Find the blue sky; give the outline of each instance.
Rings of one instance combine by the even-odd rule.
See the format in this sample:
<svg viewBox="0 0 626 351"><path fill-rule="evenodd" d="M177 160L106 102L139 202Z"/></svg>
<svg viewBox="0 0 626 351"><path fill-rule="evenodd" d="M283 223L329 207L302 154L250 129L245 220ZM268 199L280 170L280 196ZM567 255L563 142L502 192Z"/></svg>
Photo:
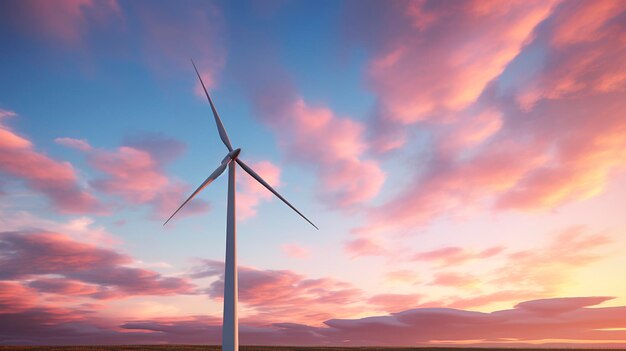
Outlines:
<svg viewBox="0 0 626 351"><path fill-rule="evenodd" d="M39 335L59 334L57 343L85 343L80 329L98 330L88 337L93 341L218 343L221 312L220 273L225 243L226 176L219 179L165 228L161 224L215 168L226 154L189 59L194 59L212 95L234 146L242 148L241 156L321 229L316 231L263 188L255 187L246 174L238 171L242 342L292 345L295 334L301 344L341 344L344 337L352 345L433 345L467 343L494 345L505 341L536 345L601 343L624 345L624 319L611 317L623 309L626 286L616 278L623 263L625 178L624 87L623 4L618 2L540 1L513 3L402 1L390 3L379 1L63 1L47 2L4 1L0 8L0 258L11 268L1 278L0 315L14 314ZM562 334L547 335L513 327L488 334L471 334L456 319L475 312L487 319L498 313L516 320L529 311L551 322L536 328L544 331L591 311L602 317L595 324L573 323ZM384 326L411 317L410 333L395 339L372 331L363 318L377 316ZM0 331L0 343L39 343L46 340L18 329ZM433 332L416 332L436 307L449 339ZM569 316L552 317L555 305L573 312ZM173 329L157 334L163 323ZM286 332L279 323L292 323Z"/></svg>

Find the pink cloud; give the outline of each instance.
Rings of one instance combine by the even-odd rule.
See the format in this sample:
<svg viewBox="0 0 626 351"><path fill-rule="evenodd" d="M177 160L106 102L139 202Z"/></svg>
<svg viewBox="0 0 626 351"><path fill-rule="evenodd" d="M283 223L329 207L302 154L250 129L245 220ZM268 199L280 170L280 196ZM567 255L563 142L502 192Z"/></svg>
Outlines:
<svg viewBox="0 0 626 351"><path fill-rule="evenodd" d="M455 155L478 146L500 131L504 123L502 113L495 108L491 108L474 113L465 114L453 123L445 124L441 126L433 127L433 132L436 136L435 152L445 155Z"/></svg>
<svg viewBox="0 0 626 351"><path fill-rule="evenodd" d="M354 305L363 292L347 283L328 278L311 279L289 270L264 270L239 266L239 301L252 311L242 320L247 323L276 322L302 322L321 321L336 314L347 315L359 309ZM206 259L203 265L196 267L196 272L191 276L195 278L214 276L221 278L212 283L207 290L208 295L213 298L221 298L223 293L223 263Z"/></svg>
<svg viewBox="0 0 626 351"><path fill-rule="evenodd" d="M83 283L79 281L71 280L64 278L40 278L29 282L28 286L34 289L39 293L48 293L66 296L91 296L102 292L97 285Z"/></svg>
<svg viewBox="0 0 626 351"><path fill-rule="evenodd" d="M30 308L35 307L38 303L38 293L34 290L27 287L17 282L9 281L0 281L0 315L3 314L18 312Z"/></svg>
<svg viewBox="0 0 626 351"><path fill-rule="evenodd" d="M89 159L89 163L95 168L109 176L108 178L100 179L92 182L95 188L106 193L119 196L132 203L144 203L153 200L156 196L159 189L167 185L168 181L167 177L161 172L157 163L148 152L130 147L122 146L116 152L100 151L92 154Z"/></svg>
<svg viewBox="0 0 626 351"><path fill-rule="evenodd" d="M33 143L25 137L21 136L5 125L0 124L0 172L12 178L23 181L28 188L49 198L53 205L55 210L61 213L73 214L96 213L103 213L103 207L95 197L81 188L75 170L69 162L58 161L35 150ZM5 117L13 115L5 113Z"/></svg>
<svg viewBox="0 0 626 351"><path fill-rule="evenodd" d="M434 1L403 1L387 7L375 2L362 3L356 1L350 9L350 25L347 30L348 38L364 44L373 54L368 67L369 87L376 93L379 105L377 113L379 119L399 124L409 124L431 119L440 121L446 113L460 111L474 103L489 83L501 74L507 65L522 49L525 43L530 39L536 26L550 14L555 1L533 2L518 1L508 3L472 1L445 3ZM383 151L402 146L404 138L386 129L375 130L377 147Z"/></svg>
<svg viewBox="0 0 626 351"><path fill-rule="evenodd" d="M102 25L104 21L121 15L121 10L116 0L95 1L91 0L64 0L53 3L45 1L25 0L11 3L10 9L5 9L12 15L6 19L15 26L26 32L49 41L71 47L75 47L81 45L90 29L98 25Z"/></svg>
<svg viewBox="0 0 626 351"><path fill-rule="evenodd" d="M365 138L365 125L351 118L338 116L333 110L324 106L311 104L298 95L289 78L276 62L263 62L266 69L246 73L246 84L254 104L262 119L275 133L279 145L289 159L294 162L313 166L319 181L320 197L329 207L353 210L377 195L385 179L385 175L377 161L368 158L366 154L368 148Z"/></svg>
<svg viewBox="0 0 626 351"><path fill-rule="evenodd" d="M241 64L241 70L236 73L249 98L258 117L275 135L278 145L289 161L308 166L317 182L317 195L329 208L355 211L378 194L385 180L385 175L378 161L368 157L369 148L366 138L365 124L350 116L342 116L328 106L318 102L311 102L300 94L294 84L294 80L276 54L280 49L265 36L253 34L250 38L251 45L247 47L248 56L255 57L255 65Z"/></svg>
<svg viewBox="0 0 626 351"><path fill-rule="evenodd" d="M300 245L291 243L289 243L281 245L281 250L288 256L293 258L302 259L306 259L310 257L310 250Z"/></svg>
<svg viewBox="0 0 626 351"><path fill-rule="evenodd" d="M622 91L626 83L626 65L623 61L624 49L617 42L625 29L618 19L626 8L623 3L603 0L591 3L579 2L560 5L554 16L552 26L546 30L544 40L550 54L534 78L521 86L518 92L517 99L524 109L530 109L541 99L557 99L565 97L576 97ZM584 57L577 54L584 51Z"/></svg>
<svg viewBox="0 0 626 351"><path fill-rule="evenodd" d="M480 283L480 280L470 274L465 274L454 272L442 272L435 274L434 279L430 283L431 285L450 286L460 288L468 288Z"/></svg>
<svg viewBox="0 0 626 351"><path fill-rule="evenodd" d="M7 211L0 211L0 223L2 223L2 228L6 231L17 231L30 230L34 228L45 228L49 231L63 233L75 240L82 242L90 243L108 247L114 247L120 245L120 239L113 234L108 232L102 225L95 224L93 219L85 216L69 219L63 222L59 222L42 218L38 216L28 212L20 210L11 210Z"/></svg>
<svg viewBox="0 0 626 351"><path fill-rule="evenodd" d="M373 316L356 319L334 319L326 321L322 328L292 323L278 323L268 326L241 329L241 340L251 344L280 345L389 346L439 346L459 342L477 346L491 345L527 347L554 347L550 340L560 340L559 347L590 347L595 340L608 340L613 347L623 345L624 332L620 330L626 322L624 318L625 307L591 307L601 302L604 298L580 297L576 298L559 298L529 301L516 308L485 313L444 308L417 308L387 315ZM172 338L182 335L186 329L206 334L210 331L219 335L219 329L213 331L209 323L200 323L187 320L170 323L163 321L144 321L124 324L124 328L171 334ZM565 302L570 305L579 305L566 313L549 313L528 310L522 305L538 303L555 307ZM618 328L613 330L598 329Z"/></svg>
<svg viewBox="0 0 626 351"><path fill-rule="evenodd" d="M550 210L571 202L584 200L602 193L614 176L624 171L626 138L622 132L626 125L621 111L625 108L623 94L626 81L621 78L623 69L623 46L619 41L625 30L616 16L620 15L619 5L600 1L590 3L564 2L553 8L541 26L535 28L528 41L490 82L472 104L454 114L442 113L443 121L430 121L419 124L422 132L433 137L426 157L417 158L420 162L410 166L414 173L413 181L393 199L371 210L369 223L360 229L367 231L407 231L425 225L442 214L454 215L477 209L535 211ZM443 73L438 79L443 82L455 79ZM590 29L584 36L578 28Z"/></svg>
<svg viewBox="0 0 626 351"><path fill-rule="evenodd" d="M416 306L421 299L421 295L411 294L379 294L371 297L366 301L371 305L379 306L381 310L389 312L396 312L404 310Z"/></svg>
<svg viewBox="0 0 626 351"><path fill-rule="evenodd" d="M386 315L376 315L352 319L329 319L321 327L294 323L278 323L258 325L242 324L240 328L241 343L259 345L320 346L430 346L453 345L460 343L476 346L525 347L590 347L601 341L605 346L624 347L626 306L596 307L610 297L566 297L521 302L513 309L498 310L488 313L446 308L416 308ZM0 339L19 344L39 344L48 343L76 345L88 343L93 344L216 344L220 342L220 319L212 316L194 316L117 322L109 317L94 320L92 307L68 309L39 305L34 306L30 303L23 308L2 316L11 316L10 323L2 323L8 319L0 319ZM3 284L12 291L21 291L27 293L29 289ZM374 300L389 301L388 297L382 296Z"/></svg>
<svg viewBox="0 0 626 351"><path fill-rule="evenodd" d="M350 254L354 257L359 256L379 256L387 254L389 250L387 250L373 239L371 238L362 237L354 239L345 242L344 247L345 251Z"/></svg>
<svg viewBox="0 0 626 351"><path fill-rule="evenodd" d="M119 2L115 0L59 0L52 4L47 1L25 0L6 2L0 12L0 19L21 33L25 33L35 38L47 42L56 48L84 50L84 57L92 57L94 52L98 52L100 57L113 55L117 59L120 52L136 46L139 54L156 75L172 78L183 70L188 74L187 79L194 84L194 91L200 96L201 90L200 85L195 78L189 59L194 58L202 76L209 88L215 86L218 74L225 64L226 58L226 51L223 14L217 4L209 3L199 6L193 3L172 4L166 1L152 1L148 4L139 2Z"/></svg>
<svg viewBox="0 0 626 351"><path fill-rule="evenodd" d="M279 143L287 152L290 159L299 162L313 162L316 166L321 183L323 198L334 207L347 208L357 206L363 202L371 199L377 195L385 179L385 175L376 161L365 159L364 154L366 147L363 137L364 129L363 125L351 119L338 117L328 108L311 106L301 99L281 102L280 110L275 114L265 114L271 126L276 129Z"/></svg>
<svg viewBox="0 0 626 351"><path fill-rule="evenodd" d="M624 5L608 1L600 1L592 3L567 3L560 6L554 16L552 26L546 29L535 45L547 51L547 56L531 79L524 79L514 93L526 113L519 115L535 122L523 127L528 133L545 144L545 153L552 155L550 162L527 173L517 186L504 194L496 203L497 208L522 210L552 208L571 201L588 198L601 193L613 174L624 170L626 159L622 151L626 143L626 137L620 132L626 125L626 121L620 112L624 107L623 91L626 86L623 46L617 42L626 30L616 16L625 10Z"/></svg>
<svg viewBox="0 0 626 351"><path fill-rule="evenodd" d="M0 232L0 244L3 249L0 253L0 261L3 267L0 277L3 280L31 280L28 284L30 288L38 289L39 293L51 293L64 295L83 296L98 299L120 298L137 295L159 295L194 294L194 286L186 280L181 278L165 277L153 271L128 266L135 261L131 257L109 249L100 248L95 245L78 242L63 234L39 231L32 232ZM50 274L60 276L59 278L49 278Z"/></svg>
<svg viewBox="0 0 626 351"><path fill-rule="evenodd" d="M609 1L600 1L595 3L578 2L570 5L563 9L555 18L556 23L552 37L552 43L557 46L562 46L585 42L591 42L596 41L598 37L606 35L616 28L609 24L607 27L607 20L616 17L626 9L624 3ZM584 13L584 17L577 16Z"/></svg>
<svg viewBox="0 0 626 351"><path fill-rule="evenodd" d="M554 208L568 202L586 199L602 193L613 172L623 171L626 159L621 151L626 143L626 139L618 132L626 123L618 112L619 100L611 97L608 102L604 99L582 100L575 102L561 102L559 106L550 107L550 114L555 117L552 123L559 123L560 116L569 115L567 131L546 129L542 136L546 142L545 157L552 153L551 160L538 167L528 169L518 182L499 197L495 203L496 209L537 210ZM596 120L592 125L588 125L589 115L582 110L583 106L595 110L593 114ZM539 114L534 114L533 118L538 118Z"/></svg>
<svg viewBox="0 0 626 351"><path fill-rule="evenodd" d="M423 226L444 213L452 215L461 210L472 210L479 200L512 188L520 181L525 173L545 162L545 156L538 152L538 147L530 145L517 145L510 141L503 140L468 158L464 158L458 161L436 157L420 166L424 168L400 194L380 206L376 206L369 210L368 223L361 228L355 229L355 232L372 233L398 230L404 232Z"/></svg>
<svg viewBox="0 0 626 351"><path fill-rule="evenodd" d="M439 262L442 266L457 265L475 259L483 259L495 256L504 250L504 248L499 246L491 247L478 252L474 252L460 247L451 246L429 251L414 254L411 258L411 260L418 261L432 261Z"/></svg>
<svg viewBox="0 0 626 351"><path fill-rule="evenodd" d="M597 329L610 328L606 325L621 326L626 322L619 314L624 313L624 307L612 308L578 308L567 314L560 314L553 316L537 311L531 312L523 308L519 308L486 313L440 308L427 308L410 310L386 316L347 320L330 320L325 323L335 330L354 345L376 345L403 346L440 341L473 340L478 345L505 339L514 344L518 342L524 343L549 339L561 339L572 342L579 340L615 340L619 345L625 334L620 331L606 333ZM556 298L541 302L547 304L562 304L562 299ZM584 306L594 304L587 298L579 298L585 301Z"/></svg>
<svg viewBox="0 0 626 351"><path fill-rule="evenodd" d="M148 135L137 135L124 141L127 145L120 147L115 151L93 148L87 141L70 138L59 138L55 140L59 144L80 150L86 155L88 164L107 176L90 181L92 186L101 192L121 198L131 204L148 204L152 206L152 218L163 220L170 216L191 191L190 186L177 180L169 178L165 172L165 166L183 153L186 146L179 141L157 134ZM206 212L210 208L207 203L200 199L189 204L181 214L188 215Z"/></svg>

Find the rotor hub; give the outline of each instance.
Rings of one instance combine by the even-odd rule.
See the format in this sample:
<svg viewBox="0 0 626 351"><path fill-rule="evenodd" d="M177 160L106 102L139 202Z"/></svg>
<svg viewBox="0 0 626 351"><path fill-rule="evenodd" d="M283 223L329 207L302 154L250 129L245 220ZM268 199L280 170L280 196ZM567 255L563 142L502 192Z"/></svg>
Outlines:
<svg viewBox="0 0 626 351"><path fill-rule="evenodd" d="M238 148L228 153L221 162L222 164L229 161L230 160L234 160L237 158L241 151L241 148Z"/></svg>

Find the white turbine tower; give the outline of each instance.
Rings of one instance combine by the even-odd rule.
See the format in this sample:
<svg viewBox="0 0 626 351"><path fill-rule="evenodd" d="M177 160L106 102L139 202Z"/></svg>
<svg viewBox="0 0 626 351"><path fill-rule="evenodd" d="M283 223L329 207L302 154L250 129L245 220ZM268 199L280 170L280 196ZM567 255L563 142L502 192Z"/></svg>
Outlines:
<svg viewBox="0 0 626 351"><path fill-rule="evenodd" d="M222 351L235 351L239 350L238 335L238 319L237 315L238 289L236 243L235 186L236 163L251 176L317 229L320 229L308 219L239 158L240 148L233 149L228 136L211 98L193 61L193 65L211 107L220 138L229 151L218 167L183 203L168 219L164 224L168 223L182 208L202 190L222 174L227 166L229 171L228 188L227 221L226 257L225 266L224 299L222 338Z"/></svg>

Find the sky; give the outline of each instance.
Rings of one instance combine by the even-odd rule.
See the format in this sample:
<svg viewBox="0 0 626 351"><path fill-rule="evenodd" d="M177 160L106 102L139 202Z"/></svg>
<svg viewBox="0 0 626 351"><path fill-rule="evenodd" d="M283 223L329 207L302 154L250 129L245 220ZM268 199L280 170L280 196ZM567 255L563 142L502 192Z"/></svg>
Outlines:
<svg viewBox="0 0 626 351"><path fill-rule="evenodd" d="M240 340L242 344L292 345L440 346L444 345L626 347L626 216L626 1L609 1L247 1L4 0L0 6L0 344L42 344L221 343L221 328L227 177L217 179L165 226L163 222L227 155L189 59L194 60L211 93L234 146L243 148L239 156L319 227L319 232L239 169L237 179Z"/></svg>

